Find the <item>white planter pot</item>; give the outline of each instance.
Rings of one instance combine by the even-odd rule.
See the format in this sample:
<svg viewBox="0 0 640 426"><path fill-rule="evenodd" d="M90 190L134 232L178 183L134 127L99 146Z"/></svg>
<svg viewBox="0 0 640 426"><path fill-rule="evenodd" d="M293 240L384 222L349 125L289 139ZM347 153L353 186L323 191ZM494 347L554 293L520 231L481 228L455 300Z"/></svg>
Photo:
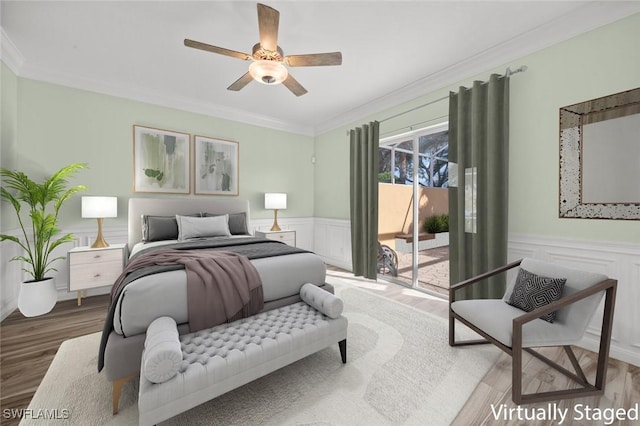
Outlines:
<svg viewBox="0 0 640 426"><path fill-rule="evenodd" d="M27 317L32 317L42 315L51 311L57 302L57 291L54 278L46 278L46 280L25 282L21 283L18 301L18 307L21 313Z"/></svg>

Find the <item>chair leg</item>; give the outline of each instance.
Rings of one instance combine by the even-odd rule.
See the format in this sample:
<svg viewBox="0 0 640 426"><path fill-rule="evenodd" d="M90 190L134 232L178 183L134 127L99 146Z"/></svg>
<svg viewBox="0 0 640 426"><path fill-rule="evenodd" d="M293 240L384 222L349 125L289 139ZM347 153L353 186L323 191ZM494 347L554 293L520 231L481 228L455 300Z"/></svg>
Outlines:
<svg viewBox="0 0 640 426"><path fill-rule="evenodd" d="M451 346L455 346L455 319L450 311L449 316L449 345Z"/></svg>
<svg viewBox="0 0 640 426"><path fill-rule="evenodd" d="M343 364L347 362L347 343L346 339L342 340L343 341L338 342L342 360Z"/></svg>

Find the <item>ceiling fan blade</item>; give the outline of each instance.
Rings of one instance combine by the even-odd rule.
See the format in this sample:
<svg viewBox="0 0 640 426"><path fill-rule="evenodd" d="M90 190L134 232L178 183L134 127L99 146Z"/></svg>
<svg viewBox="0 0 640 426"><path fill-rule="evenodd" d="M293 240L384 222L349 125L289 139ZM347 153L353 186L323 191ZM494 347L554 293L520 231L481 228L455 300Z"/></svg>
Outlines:
<svg viewBox="0 0 640 426"><path fill-rule="evenodd" d="M241 77L228 87L227 90L236 91L238 91L245 87L245 86L253 80L253 78L249 72L247 72Z"/></svg>
<svg viewBox="0 0 640 426"><path fill-rule="evenodd" d="M342 56L341 52L332 52L330 53L309 54L301 55L292 55L288 56L284 59L287 64L292 67L305 66L327 66L342 65Z"/></svg>
<svg viewBox="0 0 640 426"><path fill-rule="evenodd" d="M299 97L307 93L307 90L289 73L287 77L283 82L284 85L294 94Z"/></svg>
<svg viewBox="0 0 640 426"><path fill-rule="evenodd" d="M257 3L260 42L261 48L271 51L276 51L277 49L279 18L279 13L277 10L263 4Z"/></svg>
<svg viewBox="0 0 640 426"><path fill-rule="evenodd" d="M253 58L251 56L245 53L240 52L219 47L196 41L188 39L184 39L184 44L185 46L206 51L236 58L244 60L250 60Z"/></svg>

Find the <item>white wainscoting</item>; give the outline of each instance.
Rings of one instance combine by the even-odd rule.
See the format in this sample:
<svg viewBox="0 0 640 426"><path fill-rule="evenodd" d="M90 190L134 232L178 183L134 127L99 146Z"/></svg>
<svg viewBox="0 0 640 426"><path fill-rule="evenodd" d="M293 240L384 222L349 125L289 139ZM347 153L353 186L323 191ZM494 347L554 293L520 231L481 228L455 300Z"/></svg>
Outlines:
<svg viewBox="0 0 640 426"><path fill-rule="evenodd" d="M19 289L20 283L31 278L23 272L21 262L10 262L10 259L21 254L21 249L16 244L9 242L1 242L0 247L0 259L2 267L0 271L0 320L4 319L17 308ZM53 257L64 256L65 260L56 260L52 266L58 271L54 273L59 300L76 299L76 292L68 292L68 282L69 272L66 254L70 249L80 246L90 246L93 242L97 233L97 223L93 226L73 227L62 229L61 233L72 233L76 238L73 243L63 245L57 248ZM279 218L279 224L281 228L295 230L297 247L312 251L314 247L313 218ZM127 243L127 228L126 224L110 226L106 222L103 231L105 240L110 244ZM250 232L253 233L255 229L264 230L271 229L273 219L257 219L250 222ZM87 291L88 296L109 293L110 287L94 289ZM18 236L17 230L4 233Z"/></svg>
<svg viewBox="0 0 640 426"><path fill-rule="evenodd" d="M509 260L516 260L526 256L553 261L571 267L601 273L618 280L618 284L610 355L614 358L640 366L640 326L640 310L637 305L640 304L640 244L569 239L530 235L511 235L509 239ZM315 251L328 263L351 271L350 226L349 221L343 220L315 218ZM597 352L602 314L601 308L593 319L581 344L585 348Z"/></svg>
<svg viewBox="0 0 640 426"><path fill-rule="evenodd" d="M640 330L637 326L640 321L640 310L636 307L640 300L640 244L579 240L530 235L511 235L509 239L509 260L530 257L550 260L572 267L601 273L618 280L618 285L611 351L612 357L640 366ZM326 263L351 271L350 224L348 220L325 218L279 218L280 228L295 230L298 247L316 252ZM0 245L1 270L0 315L2 320L17 307L19 285L26 277L19 262L8 262L13 257L20 254L18 246L3 241ZM74 243L59 248L56 255L65 256L67 251L73 247L90 245L95 237L96 229L92 227L63 229L63 232L72 232L77 238ZM76 298L75 293L68 293L68 265L66 260L56 261L55 266L58 270L56 281L60 300ZM582 343L585 348L596 351L602 314L599 312L594 318ZM127 239L127 226L104 227L105 239L111 243L125 243ZM251 220L250 230L268 230L272 224L272 219ZM90 290L89 295L108 293L108 288Z"/></svg>
<svg viewBox="0 0 640 426"><path fill-rule="evenodd" d="M16 244L4 241L1 245L0 261L2 262L2 290L0 294L0 320L2 320L17 308L19 289L20 283L32 278L22 270L22 264L18 261L11 262L10 259L21 254L21 250ZM69 272L66 254L71 248L91 245L95 239L97 232L97 223L91 227L73 227L62 229L61 234L71 233L76 237L73 243L64 244L58 247L52 254L51 258L64 257L64 259L54 261L52 265L57 271L47 275L54 276L58 293L58 300L76 299L76 293L68 292L68 282ZM127 242L127 231L126 226L104 226L103 232L106 242L114 244ZM107 294L110 290L106 287L87 291L87 295ZM18 231L14 231L7 234L18 236Z"/></svg>
<svg viewBox="0 0 640 426"><path fill-rule="evenodd" d="M350 221L346 220L322 218L315 218L314 239L314 252L323 258L326 263L351 271L352 267Z"/></svg>
<svg viewBox="0 0 640 426"><path fill-rule="evenodd" d="M610 355L614 358L640 366L640 330L637 326L640 322L640 311L638 307L640 300L640 244L579 240L527 235L511 235L509 241L509 256L511 261L524 257L532 257L550 260L571 267L604 274L611 278L617 279L618 283ZM588 328L581 346L594 351L598 351L598 346L602 316L602 304Z"/></svg>

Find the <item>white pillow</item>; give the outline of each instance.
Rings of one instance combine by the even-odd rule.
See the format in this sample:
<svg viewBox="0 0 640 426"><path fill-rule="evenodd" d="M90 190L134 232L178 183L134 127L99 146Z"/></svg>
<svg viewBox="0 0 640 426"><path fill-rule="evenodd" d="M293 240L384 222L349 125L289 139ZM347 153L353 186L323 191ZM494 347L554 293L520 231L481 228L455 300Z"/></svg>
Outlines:
<svg viewBox="0 0 640 426"><path fill-rule="evenodd" d="M147 330L142 363L142 372L147 380L153 383L162 383L167 381L176 375L179 371L182 360L182 352L176 322L170 317L165 317L158 318L151 323Z"/></svg>
<svg viewBox="0 0 640 426"><path fill-rule="evenodd" d="M178 226L178 239L183 240L202 237L231 236L228 224L228 214L211 217L195 217L176 215L176 219Z"/></svg>
<svg viewBox="0 0 640 426"><path fill-rule="evenodd" d="M327 316L334 319L339 317L343 310L343 303L340 298L321 288L311 283L306 283L301 287L300 294L301 299L309 305L321 312Z"/></svg>

